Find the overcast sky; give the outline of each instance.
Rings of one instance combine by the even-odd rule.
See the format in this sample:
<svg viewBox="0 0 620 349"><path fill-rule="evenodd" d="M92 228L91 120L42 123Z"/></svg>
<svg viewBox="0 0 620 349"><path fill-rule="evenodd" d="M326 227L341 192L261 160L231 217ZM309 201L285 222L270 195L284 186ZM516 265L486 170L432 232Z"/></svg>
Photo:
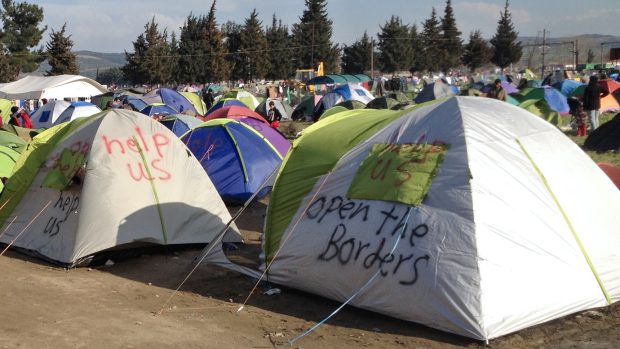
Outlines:
<svg viewBox="0 0 620 349"><path fill-rule="evenodd" d="M120 52L133 50L132 42L144 31L144 26L154 16L161 29L166 28L179 34L179 28L190 13L197 15L207 14L212 0L38 0L26 0L44 7L44 25L59 31L63 23L67 22L67 30L74 42L74 50L89 50L101 52ZM603 34L620 35L620 0L511 0L510 5L514 25L519 34L525 36L541 35L543 29L549 30L552 37L583 34ZM328 0L328 16L333 22L332 42L349 45L361 37L364 31L374 37L393 14L397 15L407 24L418 24L418 29L429 16L434 5L439 16L443 16L445 0ZM305 8L304 0L218 0L216 4L216 19L219 25L229 20L242 24L252 11L256 9L263 24L271 25L273 15L289 26L298 22ZM490 38L494 33L505 0L452 0L458 27L465 42L472 30L480 29L484 37ZM49 29L44 36L42 43L49 41Z"/></svg>

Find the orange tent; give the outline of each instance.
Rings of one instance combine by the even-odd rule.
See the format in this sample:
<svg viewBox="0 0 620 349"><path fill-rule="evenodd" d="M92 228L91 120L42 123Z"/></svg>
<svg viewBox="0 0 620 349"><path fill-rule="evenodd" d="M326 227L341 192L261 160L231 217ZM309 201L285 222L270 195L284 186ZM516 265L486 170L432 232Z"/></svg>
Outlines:
<svg viewBox="0 0 620 349"><path fill-rule="evenodd" d="M609 111L620 110L620 103L618 99L614 96L614 91L619 90L620 88L620 83L614 80L610 79L606 79L598 81L599 86L607 89L610 93L605 97L601 99L601 112L605 112ZM571 94L571 96L582 98L585 89L585 85L583 85L574 90Z"/></svg>

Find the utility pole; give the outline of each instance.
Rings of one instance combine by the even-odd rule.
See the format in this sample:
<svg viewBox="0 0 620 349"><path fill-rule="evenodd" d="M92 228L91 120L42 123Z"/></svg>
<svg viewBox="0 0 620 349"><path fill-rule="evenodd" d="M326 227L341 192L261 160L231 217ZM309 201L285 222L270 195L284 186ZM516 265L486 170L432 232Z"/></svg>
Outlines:
<svg viewBox="0 0 620 349"><path fill-rule="evenodd" d="M542 49L541 56L542 54L542 58L541 77L545 78L544 77L545 73L545 61L546 37L546 29L543 29Z"/></svg>
<svg viewBox="0 0 620 349"><path fill-rule="evenodd" d="M577 68L578 62L578 57L579 53L578 48L578 40L574 40L573 43L574 64L574 70L578 69Z"/></svg>
<svg viewBox="0 0 620 349"><path fill-rule="evenodd" d="M374 79L374 40L375 39L371 38L370 47L370 66L371 64L370 70L370 74L371 80Z"/></svg>

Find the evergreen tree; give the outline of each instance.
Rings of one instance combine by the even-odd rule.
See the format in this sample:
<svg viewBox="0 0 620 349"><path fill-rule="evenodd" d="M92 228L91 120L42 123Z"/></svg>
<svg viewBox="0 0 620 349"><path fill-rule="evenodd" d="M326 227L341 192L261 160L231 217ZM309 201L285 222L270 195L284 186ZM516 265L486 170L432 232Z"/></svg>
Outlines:
<svg viewBox="0 0 620 349"><path fill-rule="evenodd" d="M46 76L50 76L66 74L71 74L75 75L79 74L79 69L76 62L76 55L71 50L73 46L73 42L69 36L65 36L66 28L66 22L59 32L52 30L50 34L50 41L46 44L48 62L52 69L46 72Z"/></svg>
<svg viewBox="0 0 620 349"><path fill-rule="evenodd" d="M206 57L203 55L206 50L206 43L203 39L203 29L199 25L207 21L198 18L192 14L189 14L181 29L177 51L178 63L175 67L175 72L174 74L179 82L205 82L205 73L207 61Z"/></svg>
<svg viewBox="0 0 620 349"><path fill-rule="evenodd" d="M292 28L293 45L296 49L296 68L301 69L311 68L316 69L319 63L323 61L326 73L338 72L339 60L340 50L338 45L333 45L331 41L333 30L332 26L333 24L332 20L328 19L326 8L327 4L326 0L305 0L306 8L303 13L299 23L294 24Z"/></svg>
<svg viewBox="0 0 620 349"><path fill-rule="evenodd" d="M412 73L417 72L423 70L424 59L423 54L424 54L421 37L417 30L417 24L412 24L409 34L411 50L411 61L409 71Z"/></svg>
<svg viewBox="0 0 620 349"><path fill-rule="evenodd" d="M446 74L448 74L449 70L459 65L463 49L463 44L460 38L461 33L456 26L456 22L451 4L451 0L447 0L445 9L444 16L441 20L442 37L441 46L441 50L440 69Z"/></svg>
<svg viewBox="0 0 620 349"><path fill-rule="evenodd" d="M141 34L133 44L134 48L134 53L129 53L125 52L127 63L122 69L127 79L137 84L145 83L154 84L163 83L169 81L171 74L171 56L170 47L167 41L167 30L160 33L153 17L151 21L145 25L145 32Z"/></svg>
<svg viewBox="0 0 620 349"><path fill-rule="evenodd" d="M5 51L4 58L9 58L10 64L14 67L1 69L4 71L12 73L8 80L14 80L20 71L27 72L33 72L45 58L42 47L35 51L31 51L34 47L38 45L47 27L39 28L39 24L43 21L43 8L37 5L25 2L19 3L15 3L11 0L1 0L0 17L3 24L2 30L0 30L0 43L9 53L8 57Z"/></svg>
<svg viewBox="0 0 620 349"><path fill-rule="evenodd" d="M203 40L205 40L205 50L204 54L207 59L206 66L207 67L203 81L207 82L222 81L227 80L230 75L230 66L226 60L227 52L222 32L218 28L215 17L215 10L216 0L214 0L207 16L204 22Z"/></svg>
<svg viewBox="0 0 620 349"><path fill-rule="evenodd" d="M16 66L11 64L11 57L9 52L5 52L0 45L0 82L4 82L4 83L13 81L19 72Z"/></svg>
<svg viewBox="0 0 620 349"><path fill-rule="evenodd" d="M398 16L392 15L390 19L384 26L380 26L381 31L377 34L378 38L379 60L382 64L381 67L383 72L392 73L404 70L409 70L411 66L412 49L410 39L409 27L403 23Z"/></svg>
<svg viewBox="0 0 620 349"><path fill-rule="evenodd" d="M179 76L178 72L179 72L178 68L179 63L178 48L179 44L176 37L176 33L172 32L170 41L169 46L169 52L170 58L169 56L170 72L170 81L175 83L175 84L180 82Z"/></svg>
<svg viewBox="0 0 620 349"><path fill-rule="evenodd" d="M243 66L245 63L245 59L244 54L240 53L241 47L241 33L243 26L232 21L229 21L222 26L222 33L226 38L226 46L228 53L226 59L230 68L230 79L237 80L245 78L244 73Z"/></svg>
<svg viewBox="0 0 620 349"><path fill-rule="evenodd" d="M125 82L123 75L123 73L121 69L117 67L107 69L100 71L98 70L96 79L95 80L100 83L106 85L115 85L120 84Z"/></svg>
<svg viewBox="0 0 620 349"><path fill-rule="evenodd" d="M274 13L271 27L266 27L266 37L268 48L268 55L271 67L271 68L267 73L266 77L273 80L280 79L286 79L292 76L294 72L292 62L293 52L290 47L291 42L287 26L283 25L282 22L277 20Z"/></svg>
<svg viewBox="0 0 620 349"><path fill-rule="evenodd" d="M516 42L518 35L513 26L510 13L508 7L508 0L506 0L504 11L500 13L500 18L495 36L490 41L494 49L491 60L494 64L503 69L511 64L520 61L522 54L521 42Z"/></svg>
<svg viewBox="0 0 620 349"><path fill-rule="evenodd" d="M358 74L370 70L371 66L371 50L373 50L371 41L366 32L364 32L362 38L353 43L351 46L344 46L343 51L343 55L341 61L342 72L345 74Z"/></svg>
<svg viewBox="0 0 620 349"><path fill-rule="evenodd" d="M261 79L265 77L270 68L270 63L267 48L267 42L262 27L262 23L258 19L258 14L255 8L250 15L250 17L246 19L245 24L241 32L240 42L241 46L240 49L246 59L246 63L243 67L244 76L246 80Z"/></svg>
<svg viewBox="0 0 620 349"><path fill-rule="evenodd" d="M432 9L431 17L423 23L423 30L420 36L422 45L423 54L420 65L423 70L427 70L433 72L439 71L441 67L440 62L441 56L441 46L442 40L440 23L437 18L434 6Z"/></svg>
<svg viewBox="0 0 620 349"><path fill-rule="evenodd" d="M471 72L475 72L477 69L490 62L490 58L492 54L492 50L488 44L486 40L483 39L480 30L477 30L470 33L469 43L465 45L462 60L463 64L469 68Z"/></svg>

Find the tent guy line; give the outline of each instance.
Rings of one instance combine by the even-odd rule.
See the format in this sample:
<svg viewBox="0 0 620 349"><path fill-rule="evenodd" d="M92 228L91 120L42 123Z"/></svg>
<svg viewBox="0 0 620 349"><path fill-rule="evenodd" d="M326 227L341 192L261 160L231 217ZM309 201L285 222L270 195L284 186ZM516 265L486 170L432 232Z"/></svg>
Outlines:
<svg viewBox="0 0 620 349"><path fill-rule="evenodd" d="M4 254L13 244L30 226L43 212L51 203L51 201L48 201L46 205L40 210L20 232L17 236L16 236L10 241L2 252L0 252L0 256L4 255ZM15 216L7 228L8 229L12 223L16 220L17 216Z"/></svg>

